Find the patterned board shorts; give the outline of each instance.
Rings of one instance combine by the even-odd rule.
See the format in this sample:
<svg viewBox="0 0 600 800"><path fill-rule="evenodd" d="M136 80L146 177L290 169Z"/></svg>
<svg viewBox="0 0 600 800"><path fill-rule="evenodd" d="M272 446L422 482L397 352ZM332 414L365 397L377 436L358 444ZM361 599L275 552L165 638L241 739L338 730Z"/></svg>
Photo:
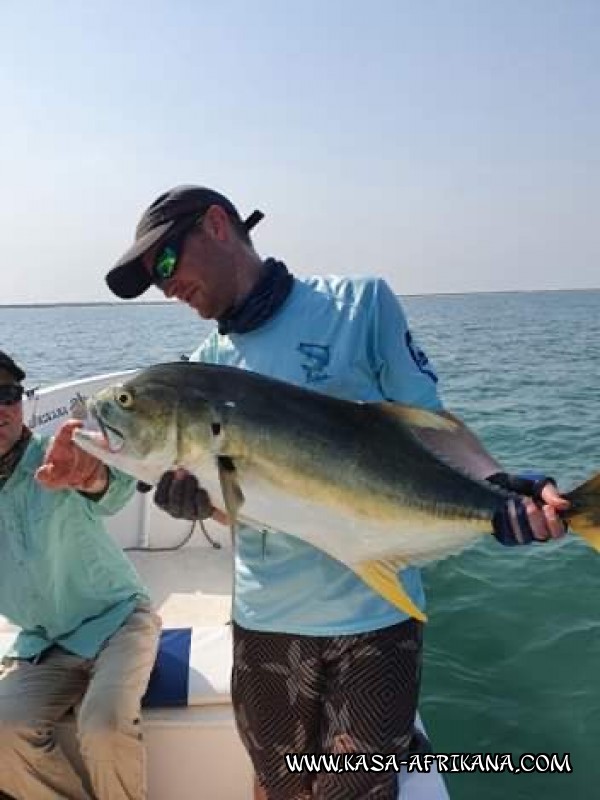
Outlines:
<svg viewBox="0 0 600 800"><path fill-rule="evenodd" d="M297 800L314 797L330 800L349 800L361 798L372 800L397 800L397 775L391 772L297 773L288 771L284 755L291 753L381 753L402 756L408 751L416 713L421 671L422 624L411 619L395 626L363 634L334 637L299 636L249 631L233 623L234 661L232 676L232 697L239 733L252 761L260 783L270 800Z"/></svg>

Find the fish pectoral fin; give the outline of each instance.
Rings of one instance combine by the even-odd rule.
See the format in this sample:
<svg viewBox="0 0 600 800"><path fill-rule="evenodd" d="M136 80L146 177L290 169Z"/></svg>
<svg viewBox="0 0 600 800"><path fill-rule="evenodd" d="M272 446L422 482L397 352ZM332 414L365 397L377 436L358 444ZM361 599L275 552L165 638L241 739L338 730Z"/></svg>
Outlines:
<svg viewBox="0 0 600 800"><path fill-rule="evenodd" d="M391 402L375 404L384 412L398 419L406 425L413 428L423 428L450 432L454 433L460 426L454 421L442 414L425 409Z"/></svg>
<svg viewBox="0 0 600 800"><path fill-rule="evenodd" d="M562 516L572 528L574 533L582 538L600 553L600 473L565 495L566 499L571 502L572 508L567 510Z"/></svg>
<svg viewBox="0 0 600 800"><path fill-rule="evenodd" d="M397 575L397 570L408 565L406 561L398 559L386 559L388 560L368 561L361 562L353 568L356 574L372 589L383 597L394 606L410 616L425 623L428 617L416 606L407 593Z"/></svg>
<svg viewBox="0 0 600 800"><path fill-rule="evenodd" d="M244 496L238 481L235 465L229 457L220 455L217 459L217 465L219 478L224 504L233 526L236 524L240 509L244 502Z"/></svg>
<svg viewBox="0 0 600 800"><path fill-rule="evenodd" d="M228 403L224 403L211 407L210 426L210 445L211 451L215 457L224 456L234 457L238 455L232 451L230 438L228 431L232 409Z"/></svg>

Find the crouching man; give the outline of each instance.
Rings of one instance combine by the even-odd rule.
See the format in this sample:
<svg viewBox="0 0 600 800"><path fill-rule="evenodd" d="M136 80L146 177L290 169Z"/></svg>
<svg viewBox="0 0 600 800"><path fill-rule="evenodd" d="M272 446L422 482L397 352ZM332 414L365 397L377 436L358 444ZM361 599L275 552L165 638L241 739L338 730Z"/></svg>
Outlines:
<svg viewBox="0 0 600 800"><path fill-rule="evenodd" d="M146 796L145 760L140 721L140 706L155 659L161 623L151 606L148 594L130 562L104 529L103 517L119 511L135 491L135 482L77 448L70 439L79 422L67 421L52 440L32 433L23 423L23 370L5 353L0 350L0 613L21 630L0 666L0 789L18 800L144 800ZM92 797L55 741L55 724L77 706L77 728L82 757L89 773Z"/></svg>

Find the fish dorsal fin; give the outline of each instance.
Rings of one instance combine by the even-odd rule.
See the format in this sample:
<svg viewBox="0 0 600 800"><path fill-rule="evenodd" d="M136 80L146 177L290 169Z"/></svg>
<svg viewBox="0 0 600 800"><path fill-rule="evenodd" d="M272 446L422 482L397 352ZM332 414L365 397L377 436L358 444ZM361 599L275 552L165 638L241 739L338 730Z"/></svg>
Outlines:
<svg viewBox="0 0 600 800"><path fill-rule="evenodd" d="M421 428L438 430L454 433L459 427L457 423L442 414L425 409L391 402L384 402L375 404L377 408L383 411L384 413L396 418L406 425L412 428Z"/></svg>
<svg viewBox="0 0 600 800"><path fill-rule="evenodd" d="M407 593L397 575L397 570L408 566L406 559L395 558L361 562L353 568L356 574L372 589L401 611L422 622L427 620L426 615L416 606Z"/></svg>

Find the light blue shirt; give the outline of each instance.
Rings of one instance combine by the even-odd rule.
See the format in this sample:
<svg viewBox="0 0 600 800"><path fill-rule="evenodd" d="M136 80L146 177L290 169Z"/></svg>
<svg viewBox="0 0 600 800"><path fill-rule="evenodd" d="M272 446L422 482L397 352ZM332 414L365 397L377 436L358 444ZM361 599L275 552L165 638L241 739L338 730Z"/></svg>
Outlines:
<svg viewBox="0 0 600 800"><path fill-rule="evenodd" d="M385 280L370 278L315 277L296 281L292 292L280 310L261 327L248 333L220 336L216 331L191 355L191 360L229 365L253 371L340 398L363 402L394 401L440 411L436 373L410 333L401 307ZM240 626L253 630L305 635L345 635L383 628L405 620L407 616L378 595L342 564L304 542L286 534L269 533L265 536L259 531L242 526L237 543L233 618ZM399 574L407 592L418 606L424 608L424 594L419 570L410 567Z"/></svg>
<svg viewBox="0 0 600 800"><path fill-rule="evenodd" d="M93 658L106 640L118 629L140 601L149 602L148 594L133 567L118 545L106 531L101 517L119 511L135 491L135 480L112 469L109 488L100 500L94 501L73 490L52 491L42 487L34 477L35 470L42 463L48 440L34 434L13 473L0 490L0 613L22 629L8 655L30 659L55 644L83 658Z"/></svg>

